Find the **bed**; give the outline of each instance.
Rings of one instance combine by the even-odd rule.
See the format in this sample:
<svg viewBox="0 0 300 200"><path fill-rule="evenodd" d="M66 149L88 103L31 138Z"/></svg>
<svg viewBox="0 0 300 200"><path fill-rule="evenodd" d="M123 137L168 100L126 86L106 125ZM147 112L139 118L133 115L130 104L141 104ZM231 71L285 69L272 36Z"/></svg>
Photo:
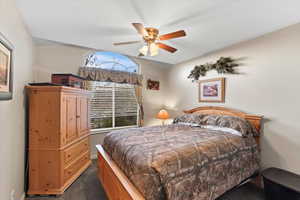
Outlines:
<svg viewBox="0 0 300 200"><path fill-rule="evenodd" d="M118 199L123 200L155 200L170 199L175 200L194 199L213 200L259 171L259 133L262 116L252 115L222 107L199 107L197 108L185 111L187 117L194 116L200 116L207 121L213 119L218 121L229 116L246 121L254 127L256 134L253 136L245 136L228 133L223 130L217 130L206 127L201 127L184 123L180 123L164 126L144 127L111 132L106 136L103 145L97 145L98 153L98 177L102 184L109 199L112 200Z"/></svg>

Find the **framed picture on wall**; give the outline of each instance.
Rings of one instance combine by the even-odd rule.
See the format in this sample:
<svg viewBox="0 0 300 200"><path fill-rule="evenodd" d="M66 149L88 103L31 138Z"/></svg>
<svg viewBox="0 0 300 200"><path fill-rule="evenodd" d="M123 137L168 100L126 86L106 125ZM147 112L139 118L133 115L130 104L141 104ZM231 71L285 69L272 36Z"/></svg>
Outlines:
<svg viewBox="0 0 300 200"><path fill-rule="evenodd" d="M159 90L160 84L160 82L158 81L154 81L150 79L148 79L147 82L147 89L150 90Z"/></svg>
<svg viewBox="0 0 300 200"><path fill-rule="evenodd" d="M0 32L0 100L8 100L12 99L13 87L13 79L12 75L13 61L12 56L13 58L13 50L12 45L9 44L2 35Z"/></svg>
<svg viewBox="0 0 300 200"><path fill-rule="evenodd" d="M201 80L199 82L199 102L221 102L219 103L225 102L225 78L217 78L213 79Z"/></svg>

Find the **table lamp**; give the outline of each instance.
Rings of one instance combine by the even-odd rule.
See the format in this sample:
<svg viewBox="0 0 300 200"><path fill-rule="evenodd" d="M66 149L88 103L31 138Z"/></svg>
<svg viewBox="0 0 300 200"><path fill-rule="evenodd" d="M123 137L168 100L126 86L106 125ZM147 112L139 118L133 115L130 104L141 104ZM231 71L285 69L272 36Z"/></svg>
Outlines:
<svg viewBox="0 0 300 200"><path fill-rule="evenodd" d="M168 113L165 109L162 109L158 112L157 117L157 118L162 120L162 125L164 125L165 124L165 120L169 118L169 114Z"/></svg>

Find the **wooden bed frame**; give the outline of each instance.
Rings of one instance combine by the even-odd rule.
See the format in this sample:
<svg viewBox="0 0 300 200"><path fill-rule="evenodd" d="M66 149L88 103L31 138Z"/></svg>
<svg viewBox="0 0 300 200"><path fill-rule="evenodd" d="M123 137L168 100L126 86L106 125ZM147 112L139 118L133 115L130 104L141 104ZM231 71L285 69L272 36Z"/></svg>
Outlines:
<svg viewBox="0 0 300 200"><path fill-rule="evenodd" d="M146 200L143 196L111 158L105 151L101 145L96 145L98 152L98 177L101 182L104 189L109 199L110 200ZM214 107L210 106L208 107L198 107L190 110L186 110L183 112L189 114L193 113L212 114L224 115L237 116L243 118L247 120L260 132L262 116L256 115L252 115L242 112L227 108L223 107ZM255 139L258 144L260 144L259 137L258 135Z"/></svg>

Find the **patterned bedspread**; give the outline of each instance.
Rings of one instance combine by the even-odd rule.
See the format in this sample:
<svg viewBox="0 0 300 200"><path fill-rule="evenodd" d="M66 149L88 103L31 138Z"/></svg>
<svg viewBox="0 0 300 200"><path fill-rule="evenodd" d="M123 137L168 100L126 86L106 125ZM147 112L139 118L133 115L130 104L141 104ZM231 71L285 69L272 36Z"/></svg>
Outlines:
<svg viewBox="0 0 300 200"><path fill-rule="evenodd" d="M103 147L116 163L139 190L147 200L214 200L228 190L239 184L240 182L254 174L259 168L259 152L253 137L242 137L220 131L205 129L198 127L193 127L185 125L173 124L174 125L136 128L114 131L106 135Z"/></svg>

